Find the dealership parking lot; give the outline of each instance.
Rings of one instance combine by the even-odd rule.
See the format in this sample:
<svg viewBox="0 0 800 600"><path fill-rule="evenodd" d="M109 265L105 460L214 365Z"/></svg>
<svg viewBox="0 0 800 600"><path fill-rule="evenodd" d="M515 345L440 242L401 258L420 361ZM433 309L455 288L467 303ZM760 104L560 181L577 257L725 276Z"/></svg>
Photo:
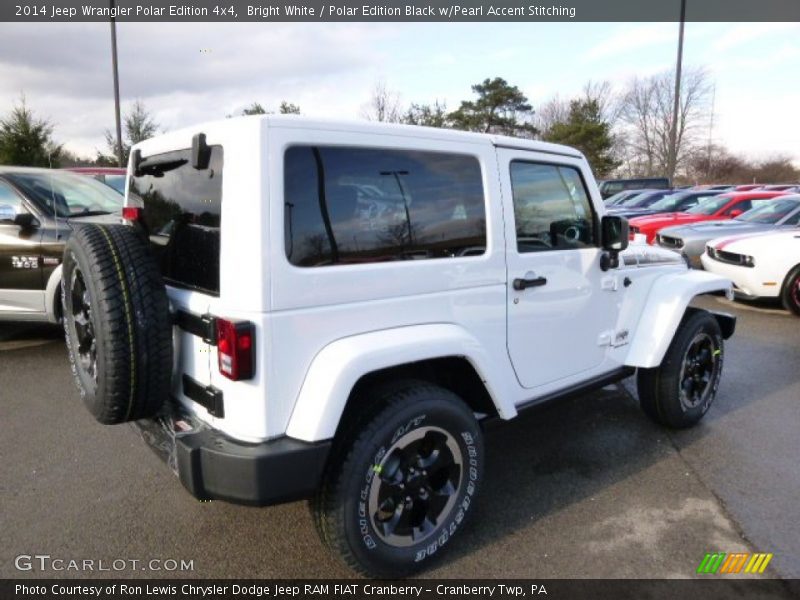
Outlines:
<svg viewBox="0 0 800 600"><path fill-rule="evenodd" d="M720 298L706 298L703 305L739 315L738 334L729 342L720 393L706 418L693 430L669 433L652 424L638 410L633 379L591 395L539 408L508 424L489 430L487 475L476 513L457 546L429 575L444 577L691 577L706 552L758 551L775 553L766 575L800 578L800 473L798 469L800 408L800 320L770 305L732 303ZM3 512L0 576L101 576L115 573L16 571L13 560L20 554L44 554L64 559L193 561L192 572L125 570L119 576L251 577L350 577L320 545L304 502L262 509L195 501L128 426L102 427L84 410L71 377L59 331L48 327L0 326L0 453L3 457L0 496Z"/></svg>

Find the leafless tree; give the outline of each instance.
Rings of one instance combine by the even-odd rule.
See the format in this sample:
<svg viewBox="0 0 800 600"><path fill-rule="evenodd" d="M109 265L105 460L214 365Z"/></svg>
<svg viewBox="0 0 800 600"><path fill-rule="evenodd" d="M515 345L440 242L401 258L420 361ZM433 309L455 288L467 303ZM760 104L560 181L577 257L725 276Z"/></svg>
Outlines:
<svg viewBox="0 0 800 600"><path fill-rule="evenodd" d="M677 129L675 170L669 173L670 139L674 98L674 73L665 72L645 78L635 78L630 82L622 100L620 116L627 130L630 162L628 170L637 174L674 177L677 170L682 167L695 148L706 121L705 116L709 108L711 84L707 72L700 68L683 70Z"/></svg>
<svg viewBox="0 0 800 600"><path fill-rule="evenodd" d="M538 107L536 114L536 126L540 130L542 138L546 138L548 132L555 123L567 123L570 111L570 101L576 100L588 103L593 101L597 104L602 120L608 123L615 142L623 143L625 137L620 118L624 104L620 96L609 81L595 81L589 80L583 87L580 95L573 98L564 98L559 95L555 95ZM616 153L622 153L622 148Z"/></svg>
<svg viewBox="0 0 800 600"><path fill-rule="evenodd" d="M602 119L613 126L617 124L620 118L623 104L619 95L609 81L594 81L590 80L583 86L583 100L596 102L599 108Z"/></svg>
<svg viewBox="0 0 800 600"><path fill-rule="evenodd" d="M564 123L568 120L570 108L570 100L557 95L555 95L537 108L535 120L535 124L542 138L546 138L554 125L560 123Z"/></svg>
<svg viewBox="0 0 800 600"><path fill-rule="evenodd" d="M403 116L400 101L400 94L397 92L388 88L385 81L380 80L375 83L369 102L362 107L361 114L365 119L372 121L395 123L401 122Z"/></svg>

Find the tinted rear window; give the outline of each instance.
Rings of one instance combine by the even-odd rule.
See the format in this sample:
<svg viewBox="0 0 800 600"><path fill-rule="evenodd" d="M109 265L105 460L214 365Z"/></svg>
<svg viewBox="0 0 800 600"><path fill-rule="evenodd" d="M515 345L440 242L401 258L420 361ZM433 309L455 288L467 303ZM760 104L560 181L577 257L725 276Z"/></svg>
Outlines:
<svg viewBox="0 0 800 600"><path fill-rule="evenodd" d="M480 255L485 252L486 238L485 207L480 164L474 156L406 150L359 148L295 146L288 149L285 155L285 249L289 262L300 267L421 259L449 258Z"/></svg>
<svg viewBox="0 0 800 600"><path fill-rule="evenodd" d="M131 177L131 205L141 201L144 208L144 224L165 281L170 284L215 295L219 295L219 269L223 154L221 146L212 146L209 167L199 171L191 166L189 149L147 157L143 160L140 175Z"/></svg>

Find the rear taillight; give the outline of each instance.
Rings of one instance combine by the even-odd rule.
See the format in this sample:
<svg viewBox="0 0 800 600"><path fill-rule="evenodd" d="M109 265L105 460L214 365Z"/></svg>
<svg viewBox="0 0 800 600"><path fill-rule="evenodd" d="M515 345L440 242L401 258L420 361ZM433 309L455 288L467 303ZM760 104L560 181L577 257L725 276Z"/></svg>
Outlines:
<svg viewBox="0 0 800 600"><path fill-rule="evenodd" d="M142 217L143 211L141 207L125 206L122 210L122 216L124 220L133 221L139 221Z"/></svg>
<svg viewBox="0 0 800 600"><path fill-rule="evenodd" d="M216 325L218 360L219 370L222 375L234 381L251 379L255 374L254 326L250 321L228 320L217 317Z"/></svg>

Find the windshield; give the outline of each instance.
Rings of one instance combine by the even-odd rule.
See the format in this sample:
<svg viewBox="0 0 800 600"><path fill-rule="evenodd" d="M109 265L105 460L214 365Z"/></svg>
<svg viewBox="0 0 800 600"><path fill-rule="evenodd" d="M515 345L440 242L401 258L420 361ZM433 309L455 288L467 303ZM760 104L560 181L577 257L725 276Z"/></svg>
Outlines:
<svg viewBox="0 0 800 600"><path fill-rule="evenodd" d="M619 205L627 198L631 196L631 191L621 191L605 199L604 202L607 206Z"/></svg>
<svg viewBox="0 0 800 600"><path fill-rule="evenodd" d="M687 213L703 215L712 215L725 206L731 200L731 196L717 196L713 197L701 198L698 205L686 210Z"/></svg>
<svg viewBox="0 0 800 600"><path fill-rule="evenodd" d="M616 206L627 207L637 206L638 204L646 194L641 193L634 194L624 199Z"/></svg>
<svg viewBox="0 0 800 600"><path fill-rule="evenodd" d="M120 212L124 198L112 188L90 177L59 171L40 171L38 172L20 172L7 174L7 178L29 195L41 210L51 215L55 214L60 217L72 217Z"/></svg>
<svg viewBox="0 0 800 600"><path fill-rule="evenodd" d="M699 195L696 193L678 192L666 196L649 207L652 210L659 212L674 212L679 211L686 207L690 207L702 202L706 199L716 197L717 193L710 193L703 195Z"/></svg>
<svg viewBox="0 0 800 600"><path fill-rule="evenodd" d="M110 186L121 194L125 193L126 175L105 175L103 181L105 184Z"/></svg>
<svg viewBox="0 0 800 600"><path fill-rule="evenodd" d="M650 191L638 194L631 198L624 201L621 206L627 207L648 208L665 196L665 192L657 192Z"/></svg>
<svg viewBox="0 0 800 600"><path fill-rule="evenodd" d="M651 209L662 211L669 211L673 210L682 203L682 202L691 195L684 193L675 193L664 197L650 206Z"/></svg>
<svg viewBox="0 0 800 600"><path fill-rule="evenodd" d="M754 223L767 224L775 224L791 212L800 207L800 198L794 199L782 199L764 203L748 211L736 218L737 220Z"/></svg>

